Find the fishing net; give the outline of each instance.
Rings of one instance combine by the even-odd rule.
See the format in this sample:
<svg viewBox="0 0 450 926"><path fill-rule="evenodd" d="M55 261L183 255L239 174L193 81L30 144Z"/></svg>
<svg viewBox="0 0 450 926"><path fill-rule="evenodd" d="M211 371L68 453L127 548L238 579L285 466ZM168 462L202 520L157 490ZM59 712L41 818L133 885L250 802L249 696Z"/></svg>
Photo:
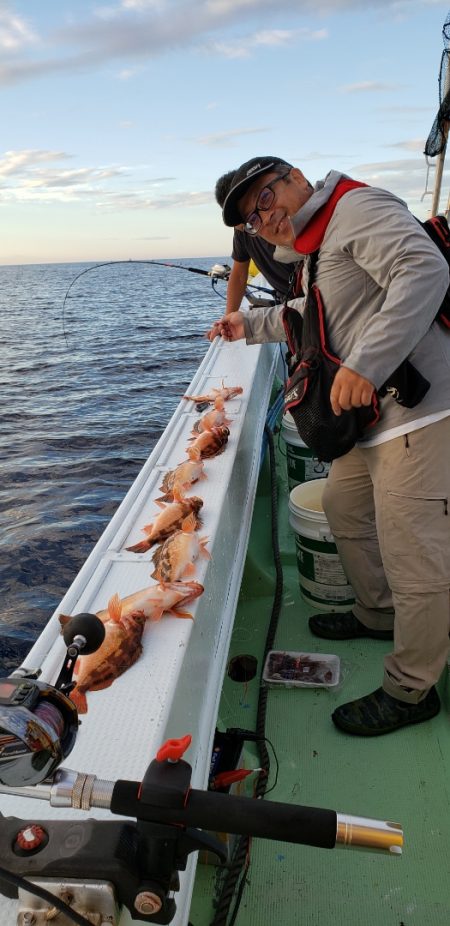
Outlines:
<svg viewBox="0 0 450 926"><path fill-rule="evenodd" d="M435 157L444 151L446 146L450 120L450 89L448 89L444 96L445 87L448 86L447 74L449 65L450 45L450 11L443 27L444 50L442 54L439 77L439 108L425 145L424 154L430 157Z"/></svg>

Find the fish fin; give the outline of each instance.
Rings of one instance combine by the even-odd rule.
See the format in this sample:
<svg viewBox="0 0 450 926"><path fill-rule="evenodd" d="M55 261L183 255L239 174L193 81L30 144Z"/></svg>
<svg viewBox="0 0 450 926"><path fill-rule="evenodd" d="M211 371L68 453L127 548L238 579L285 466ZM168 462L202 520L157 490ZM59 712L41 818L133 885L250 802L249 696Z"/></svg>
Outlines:
<svg viewBox="0 0 450 926"><path fill-rule="evenodd" d="M70 694L70 698L75 705L79 714L86 714L88 711L88 706L86 697L85 693L75 688Z"/></svg>
<svg viewBox="0 0 450 926"><path fill-rule="evenodd" d="M181 610L176 609L178 608L173 608L167 613L177 618L184 618L193 620L193 617L191 613L187 611Z"/></svg>
<svg viewBox="0 0 450 926"><path fill-rule="evenodd" d="M154 528L154 526L153 522L150 523L142 527L142 531L147 535L151 534ZM161 507L166 508L166 504Z"/></svg>
<svg viewBox="0 0 450 926"><path fill-rule="evenodd" d="M183 571L182 575L185 576L191 575L195 574L196 570L195 565L192 563L188 563Z"/></svg>
<svg viewBox="0 0 450 926"><path fill-rule="evenodd" d="M161 618L164 612L164 606L163 608L162 606L157 608L153 611L150 619L152 623L160 621Z"/></svg>
<svg viewBox="0 0 450 926"><path fill-rule="evenodd" d="M152 547L152 542L147 539L125 548L127 552L142 553L147 551Z"/></svg>
<svg viewBox="0 0 450 926"><path fill-rule="evenodd" d="M185 492L184 492L182 487L180 486L174 486L173 493L173 498L174 502L180 502L184 501L185 497Z"/></svg>
<svg viewBox="0 0 450 926"><path fill-rule="evenodd" d="M194 512L192 512L184 518L181 524L181 530L189 533L194 532L196 527L196 517Z"/></svg>
<svg viewBox="0 0 450 926"><path fill-rule="evenodd" d="M165 508L167 503L164 501L165 497L156 499L155 500L156 505L162 509L164 509Z"/></svg>
<svg viewBox="0 0 450 926"><path fill-rule="evenodd" d="M205 549L205 544L209 541L209 537L202 537L204 538L200 538L200 555L208 559L211 559L211 553Z"/></svg>
<svg viewBox="0 0 450 926"><path fill-rule="evenodd" d="M159 505L161 502L170 503L173 499L172 492L170 491L164 495L156 499L154 499L155 503ZM163 491L163 487L160 487L159 491Z"/></svg>
<svg viewBox="0 0 450 926"><path fill-rule="evenodd" d="M108 602L107 608L108 612L109 618L116 623L120 622L122 614L122 603L118 593L115 593Z"/></svg>

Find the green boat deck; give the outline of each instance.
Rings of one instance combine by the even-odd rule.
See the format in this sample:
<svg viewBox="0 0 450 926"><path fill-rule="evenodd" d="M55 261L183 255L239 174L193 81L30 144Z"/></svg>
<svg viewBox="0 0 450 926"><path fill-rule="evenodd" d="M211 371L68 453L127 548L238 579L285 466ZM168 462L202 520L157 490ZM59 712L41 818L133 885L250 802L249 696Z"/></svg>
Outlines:
<svg viewBox="0 0 450 926"><path fill-rule="evenodd" d="M254 839L251 843L247 882L235 921L236 926L271 926L275 924L313 926L450 926L450 778L449 677L442 677L439 687L443 709L434 720L373 739L352 737L337 730L329 717L337 705L369 692L381 684L383 655L392 644L369 640L338 642L320 640L311 635L306 618L315 611L300 598L294 540L288 521L288 490L283 441L276 437L280 545L284 576L284 593L275 642L275 649L337 654L341 659L341 681L335 689L269 689L265 735L274 745L280 766L277 785L266 799L334 809L338 812L400 822L404 830L404 848L402 857L344 848L326 850L299 845ZM220 731L234 726L254 731L262 656L271 613L275 579L271 538L270 483L266 462L260 476L249 547L229 657L250 653L258 658L258 675L245 685L225 677L217 726ZM190 918L191 926L209 926L214 917L218 877L217 867L198 864ZM254 743L245 746L245 767L250 768L260 765ZM269 789L274 781L275 767L272 755Z"/></svg>

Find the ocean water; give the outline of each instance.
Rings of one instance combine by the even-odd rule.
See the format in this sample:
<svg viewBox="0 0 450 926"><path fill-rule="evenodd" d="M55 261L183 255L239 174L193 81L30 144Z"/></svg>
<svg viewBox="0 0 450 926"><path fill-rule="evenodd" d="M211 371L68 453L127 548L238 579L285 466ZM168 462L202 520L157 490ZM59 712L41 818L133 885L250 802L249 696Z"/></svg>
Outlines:
<svg viewBox="0 0 450 926"><path fill-rule="evenodd" d="M130 263L96 268L72 281L88 264L55 264L0 267L0 603L0 671L3 675L19 664L49 618L129 488L158 439L209 346L202 334L223 313L226 284L220 281L213 291L210 278L175 268ZM225 257L173 261L180 265L207 270ZM73 282L63 311L64 296Z"/></svg>

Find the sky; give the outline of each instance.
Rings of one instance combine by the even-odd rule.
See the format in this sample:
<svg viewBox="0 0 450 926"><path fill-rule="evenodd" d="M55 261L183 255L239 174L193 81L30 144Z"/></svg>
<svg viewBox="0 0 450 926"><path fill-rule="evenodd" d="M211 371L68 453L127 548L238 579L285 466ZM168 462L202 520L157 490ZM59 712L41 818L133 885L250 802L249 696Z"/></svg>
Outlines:
<svg viewBox="0 0 450 926"><path fill-rule="evenodd" d="M0 0L0 89L1 99L0 196L0 264L223 256L230 255L232 232L223 225L213 191L218 176L255 156L276 155L299 167L312 183L334 168L400 195L418 217L425 218L430 212L436 160L432 159L428 175L423 149L439 106L439 72L444 43L442 31L449 14L448 0L231 0ZM450 172L445 171L440 209L446 209Z"/></svg>

